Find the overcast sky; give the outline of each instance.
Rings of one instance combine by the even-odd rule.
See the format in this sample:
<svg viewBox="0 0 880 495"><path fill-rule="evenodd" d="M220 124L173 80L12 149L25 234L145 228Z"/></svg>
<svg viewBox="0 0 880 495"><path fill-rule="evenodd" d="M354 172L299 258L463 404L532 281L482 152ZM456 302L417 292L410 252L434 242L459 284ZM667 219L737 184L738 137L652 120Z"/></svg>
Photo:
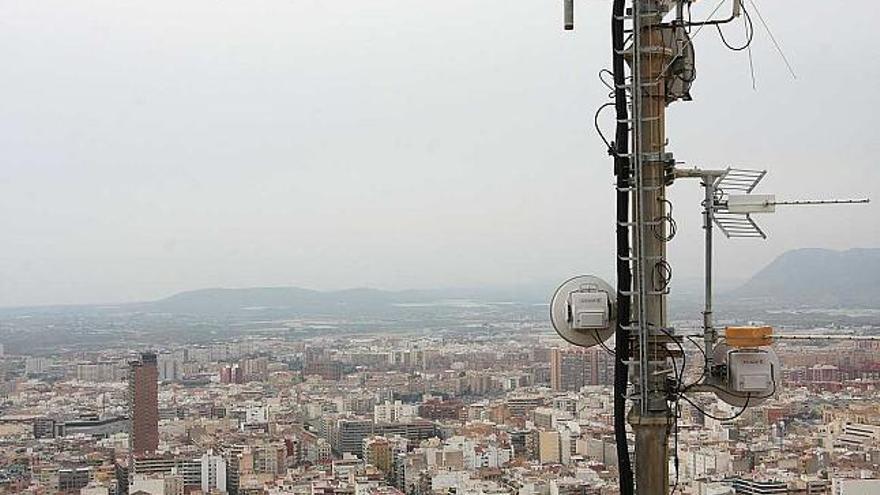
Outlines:
<svg viewBox="0 0 880 495"><path fill-rule="evenodd" d="M559 0L1 0L0 9L0 306L142 300L192 288L291 285L323 289L368 286L387 289L548 283L579 273L613 274L612 166L592 128L592 114L607 94L595 73L609 63L609 1L579 0L577 32L563 33ZM692 166L770 168L763 190L786 198L878 195L880 155L880 45L873 15L876 2L861 0L846 3L786 0L760 1L759 7L794 65L798 80L791 78L759 23L754 46L758 91L752 91L746 54L727 51L710 28L696 38L698 73L691 103L674 103L669 112L669 150ZM796 247L872 247L880 245L880 222L872 206L787 209L763 220L769 241L719 241L720 277L746 278L784 251ZM698 184L681 181L670 192L681 231L669 247L676 277L689 278L700 274L702 254ZM711 12L715 0L698 2L694 15ZM741 39L741 24L729 30L733 42Z"/></svg>

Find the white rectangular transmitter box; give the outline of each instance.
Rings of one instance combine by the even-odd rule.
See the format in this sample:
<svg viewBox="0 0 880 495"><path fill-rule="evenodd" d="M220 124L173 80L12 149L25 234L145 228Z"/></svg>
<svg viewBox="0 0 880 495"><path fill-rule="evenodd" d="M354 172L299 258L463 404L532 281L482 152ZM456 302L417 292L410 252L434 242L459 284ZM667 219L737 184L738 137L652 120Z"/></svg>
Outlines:
<svg viewBox="0 0 880 495"><path fill-rule="evenodd" d="M728 382L732 391L743 393L767 393L772 389L773 371L769 353L758 350L733 350L728 353Z"/></svg>
<svg viewBox="0 0 880 495"><path fill-rule="evenodd" d="M570 293L569 297L571 314L571 329L580 330L603 329L608 328L610 319L608 294L601 291L575 291Z"/></svg>

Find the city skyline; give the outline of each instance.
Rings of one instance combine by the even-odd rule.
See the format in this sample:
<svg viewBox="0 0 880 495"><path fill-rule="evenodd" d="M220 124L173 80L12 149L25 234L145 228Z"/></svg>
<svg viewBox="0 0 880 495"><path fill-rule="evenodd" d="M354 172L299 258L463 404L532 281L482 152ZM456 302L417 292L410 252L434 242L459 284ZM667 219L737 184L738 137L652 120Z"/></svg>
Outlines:
<svg viewBox="0 0 880 495"><path fill-rule="evenodd" d="M380 329L352 334L324 329L308 335L293 331L313 320L275 322L257 318L262 331L192 343L153 340L149 343L114 342L59 349L49 356L7 351L0 359L2 406L0 413L0 493L115 495L143 491L150 494L175 495L198 489L264 495L350 495L352 489L370 495L437 495L451 487L464 494L552 495L553 485L569 495L615 495L617 464L612 438L612 356L600 347L581 349L562 342L543 317L489 309L461 308L457 316L419 323L400 334ZM875 453L880 447L877 400L880 381L876 341L785 342L777 346L783 368L777 395L745 412L702 395L682 404L674 472L682 494L754 495L767 493L868 494L880 487ZM153 363L148 403L156 411L133 420L151 431L148 449L131 456L129 449L139 442L127 425L138 380L132 372L134 364ZM830 332L837 336L876 335L877 325L839 323L831 330L812 324L815 314L805 313L794 327L799 333ZM701 375L700 347L689 341L677 361L689 382ZM494 325L472 327L475 316ZM33 450L27 457L15 451L23 445ZM129 336L132 330L123 324L115 330ZM155 353L134 353L137 348L153 348Z"/></svg>
<svg viewBox="0 0 880 495"><path fill-rule="evenodd" d="M880 227L877 117L880 58L872 2L768 2L764 0L564 0L553 5L537 1L282 0L7 0L0 3L0 150L0 495L880 495Z"/></svg>

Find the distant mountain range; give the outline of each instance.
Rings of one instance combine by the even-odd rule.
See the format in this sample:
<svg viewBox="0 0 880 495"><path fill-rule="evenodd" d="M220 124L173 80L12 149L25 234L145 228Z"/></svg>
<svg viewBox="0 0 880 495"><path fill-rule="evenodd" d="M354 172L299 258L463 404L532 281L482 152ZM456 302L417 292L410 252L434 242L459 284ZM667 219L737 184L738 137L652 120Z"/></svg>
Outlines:
<svg viewBox="0 0 880 495"><path fill-rule="evenodd" d="M739 287L722 293L719 299L726 302L763 308L808 307L835 308L880 308L880 249L852 249L844 251L811 248L787 251ZM455 300L504 302L509 301L530 304L547 302L552 294L553 287L535 287L511 289L449 289L392 291L364 288L325 292L294 287L271 287L267 288L206 289L183 292L164 299L144 304L151 310L175 313L226 313L259 308L273 308L306 313L332 313L365 310L372 312L402 305L413 305ZM695 292L685 297L695 302L700 296Z"/></svg>
<svg viewBox="0 0 880 495"><path fill-rule="evenodd" d="M138 312L204 315L254 314L260 310L263 314L342 315L359 314L377 316L408 307L454 305L455 301L483 303L513 302L528 305L547 304L556 286L535 284L509 288L462 288L390 291L368 288L359 288L335 291L320 291L296 287L214 288L181 292L160 300L115 305L49 306L38 308L0 308L0 314L79 312ZM853 249L842 251L809 248L793 250L784 253L742 285L734 289L717 288L719 302L730 307L769 309L800 308L880 308L880 249ZM671 302L678 310L691 311L702 301L702 280L680 281L675 287Z"/></svg>
<svg viewBox="0 0 880 495"><path fill-rule="evenodd" d="M740 287L726 294L724 298L763 307L784 306L824 308L880 308L880 249L853 249L842 251L812 248L789 251L781 255Z"/></svg>
<svg viewBox="0 0 880 495"><path fill-rule="evenodd" d="M366 288L331 291L320 291L294 287L213 288L181 292L160 300L120 304L0 308L0 339L10 352L55 352L60 347L90 349L113 342L147 346L159 342L208 342L223 336L285 331L284 320L301 319L307 322L293 330L296 335L316 335L326 332L408 332L418 328L465 328L498 320L547 320L547 305L556 284L526 284L506 289L447 289L390 291ZM743 321L763 321L776 325L880 325L880 249L856 249L837 251L821 249L800 249L784 253L742 285L730 291L719 284L716 311L720 319ZM675 281L669 312L673 318L692 319L698 316L703 301L699 279ZM313 326L308 320L322 322Z"/></svg>
<svg viewBox="0 0 880 495"><path fill-rule="evenodd" d="M141 304L145 310L173 313L235 313L254 310L275 310L285 312L311 314L334 314L356 312L376 313L400 307L471 301L480 302L515 302L528 304L548 300L550 292L539 290L513 289L444 289L391 291L368 288L360 288L332 291L320 291L296 287L259 287L255 288L212 288L182 292L163 299Z"/></svg>

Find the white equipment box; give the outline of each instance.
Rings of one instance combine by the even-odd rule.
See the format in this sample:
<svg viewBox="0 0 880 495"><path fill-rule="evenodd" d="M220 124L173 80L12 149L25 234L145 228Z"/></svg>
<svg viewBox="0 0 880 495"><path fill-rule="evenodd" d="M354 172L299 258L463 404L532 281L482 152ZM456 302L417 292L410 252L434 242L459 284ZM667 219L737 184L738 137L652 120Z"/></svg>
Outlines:
<svg viewBox="0 0 880 495"><path fill-rule="evenodd" d="M609 302L608 293L601 291L586 291L580 290L569 293L570 322L571 328L575 330L580 330L605 329L609 327Z"/></svg>
<svg viewBox="0 0 880 495"><path fill-rule="evenodd" d="M747 393L768 394L772 392L773 384L773 368L769 353L759 350L731 350L728 355L728 382L731 390L741 393Z"/></svg>

